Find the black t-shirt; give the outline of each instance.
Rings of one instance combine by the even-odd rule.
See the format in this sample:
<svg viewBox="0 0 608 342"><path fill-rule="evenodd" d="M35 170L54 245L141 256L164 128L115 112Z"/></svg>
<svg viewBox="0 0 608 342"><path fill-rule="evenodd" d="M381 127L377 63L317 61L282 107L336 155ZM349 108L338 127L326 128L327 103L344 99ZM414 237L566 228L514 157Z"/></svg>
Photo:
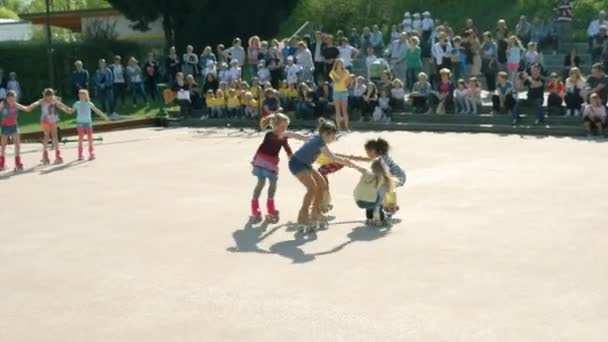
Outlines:
<svg viewBox="0 0 608 342"><path fill-rule="evenodd" d="M508 48L508 44L507 40L503 39L497 41L497 59L499 63L504 64L507 62L507 56L506 52Z"/></svg>
<svg viewBox="0 0 608 342"><path fill-rule="evenodd" d="M588 77L587 82L588 86L592 89L593 89L600 85L604 85L603 89L597 92L603 102L606 102L608 87L608 76L605 74L600 77L596 78L592 76Z"/></svg>
<svg viewBox="0 0 608 342"><path fill-rule="evenodd" d="M322 50L322 54L325 59L328 60L332 60L338 58L340 53L338 49L334 46L330 46L332 47L327 47Z"/></svg>
<svg viewBox="0 0 608 342"><path fill-rule="evenodd" d="M541 77L536 78L532 77L535 81L540 81L542 85L538 87L535 88L531 87L531 83L529 79L524 80L524 86L528 87L528 91L527 93L528 99L536 99L543 98L544 94L545 84L545 80Z"/></svg>

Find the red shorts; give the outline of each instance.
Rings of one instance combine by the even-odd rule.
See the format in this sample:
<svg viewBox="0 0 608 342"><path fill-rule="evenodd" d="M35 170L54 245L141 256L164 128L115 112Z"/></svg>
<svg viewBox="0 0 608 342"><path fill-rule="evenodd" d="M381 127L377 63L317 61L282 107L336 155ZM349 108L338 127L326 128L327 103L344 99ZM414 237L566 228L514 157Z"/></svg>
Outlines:
<svg viewBox="0 0 608 342"><path fill-rule="evenodd" d="M326 164L319 167L318 172L323 175L334 173L340 170L344 167L344 165L336 163L329 163L331 164Z"/></svg>
<svg viewBox="0 0 608 342"><path fill-rule="evenodd" d="M46 122L42 122L41 124L42 128L47 129L55 129L57 126L57 124L55 123Z"/></svg>

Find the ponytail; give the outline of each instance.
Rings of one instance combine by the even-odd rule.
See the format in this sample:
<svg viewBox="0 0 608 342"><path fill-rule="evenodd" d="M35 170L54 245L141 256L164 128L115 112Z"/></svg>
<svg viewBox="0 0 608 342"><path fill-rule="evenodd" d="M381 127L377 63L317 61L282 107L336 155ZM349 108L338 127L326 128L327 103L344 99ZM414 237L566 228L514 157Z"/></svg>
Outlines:
<svg viewBox="0 0 608 342"><path fill-rule="evenodd" d="M337 128L335 124L331 121L323 118L319 118L318 121L318 133L319 135L323 135L325 133L337 133Z"/></svg>
<svg viewBox="0 0 608 342"><path fill-rule="evenodd" d="M288 126L290 123L290 118L286 115L282 113L274 113L268 115L260 120L260 128L263 129L272 128L276 125L282 122L286 122Z"/></svg>

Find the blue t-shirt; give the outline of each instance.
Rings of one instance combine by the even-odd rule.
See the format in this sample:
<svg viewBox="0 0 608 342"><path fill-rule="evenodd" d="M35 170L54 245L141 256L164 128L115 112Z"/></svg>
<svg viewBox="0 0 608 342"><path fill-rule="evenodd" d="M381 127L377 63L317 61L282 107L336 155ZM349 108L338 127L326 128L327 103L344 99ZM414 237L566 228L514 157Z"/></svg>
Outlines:
<svg viewBox="0 0 608 342"><path fill-rule="evenodd" d="M73 108L77 113L77 115L76 119L77 123L92 123L92 115L91 110L96 106L91 102L90 101L84 102L78 101L74 103Z"/></svg>
<svg viewBox="0 0 608 342"><path fill-rule="evenodd" d="M496 88L499 92L501 94L505 94L508 90L513 88L512 83L509 81L507 81L504 86L498 82L496 84Z"/></svg>
<svg viewBox="0 0 608 342"><path fill-rule="evenodd" d="M319 135L315 134L312 138L303 145L294 153L292 157L308 165L312 165L321 153L321 149L326 145L323 139Z"/></svg>

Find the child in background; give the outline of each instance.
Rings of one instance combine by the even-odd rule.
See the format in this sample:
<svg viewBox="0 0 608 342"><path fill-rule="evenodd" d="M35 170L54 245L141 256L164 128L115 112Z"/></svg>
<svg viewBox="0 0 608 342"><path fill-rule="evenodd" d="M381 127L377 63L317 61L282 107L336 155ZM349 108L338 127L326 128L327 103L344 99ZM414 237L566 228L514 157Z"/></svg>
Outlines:
<svg viewBox="0 0 608 342"><path fill-rule="evenodd" d="M359 75L356 79L356 83L353 89L352 96L350 99L350 105L352 109L356 109L363 113L364 110L362 97L366 94L367 90L367 86L365 82L365 78Z"/></svg>
<svg viewBox="0 0 608 342"><path fill-rule="evenodd" d="M281 113L275 113L267 116L259 122L262 129L272 128L272 131L267 132L253 159L252 163L253 169L252 173L258 180L253 192L253 197L251 201L251 221L258 224L262 219L259 203L259 198L267 180L269 181L267 201L267 220L271 222L278 222L279 218L279 212L276 208L274 200L277 188L278 174L279 154L282 147L291 159L292 151L288 143L288 139L284 134L289 126L290 118Z"/></svg>
<svg viewBox="0 0 608 342"><path fill-rule="evenodd" d="M288 84L293 86L297 85L298 81L298 76L301 70L301 66L294 63L294 57L292 56L288 56L287 59L287 64L285 68L286 79Z"/></svg>
<svg viewBox="0 0 608 342"><path fill-rule="evenodd" d="M219 104L215 95L212 89L209 89L206 94L206 100L207 110L208 110L207 114L209 118L220 118L222 117L222 113L221 113Z"/></svg>
<svg viewBox="0 0 608 342"><path fill-rule="evenodd" d="M505 71L498 72L498 80L496 84L496 88L495 92L492 96L493 109L492 114L503 112L511 112L515 104L514 89L512 84L508 80L508 75Z"/></svg>
<svg viewBox="0 0 608 342"><path fill-rule="evenodd" d="M242 117L241 108L241 103L239 99L238 95L235 89L234 88L230 88L228 93L228 97L226 101L227 114L228 118L240 118Z"/></svg>
<svg viewBox="0 0 608 342"><path fill-rule="evenodd" d="M295 105L298 99L298 91L295 84L289 84L288 87L286 94L287 97L286 110L292 111L290 110L295 110Z"/></svg>
<svg viewBox="0 0 608 342"><path fill-rule="evenodd" d="M385 222L382 207L385 193L391 193L393 190L393 182L387 169L382 160L374 160L369 169L352 164L355 169L362 173L362 175L353 193L356 203L358 207L366 210L367 225L379 226Z"/></svg>
<svg viewBox="0 0 608 342"><path fill-rule="evenodd" d="M252 83L250 89L253 99L258 100L259 102L260 99L262 87L260 85L258 77L253 77L251 81Z"/></svg>
<svg viewBox="0 0 608 342"><path fill-rule="evenodd" d="M467 100L468 89L467 89L465 81L459 78L457 88L454 92L456 111L457 113L461 114L470 112L469 104Z"/></svg>
<svg viewBox="0 0 608 342"><path fill-rule="evenodd" d="M389 116L392 109L390 105L391 99L389 95L389 91L386 89L381 90L381 95L378 100L378 105L382 112L382 117L378 118L379 117L374 117L374 121L377 121L384 120L391 121L390 120Z"/></svg>
<svg viewBox="0 0 608 342"><path fill-rule="evenodd" d="M398 111L403 111L405 108L405 89L403 88L403 84L401 80L395 79L393 82L393 86L390 91L391 93L391 106L393 110Z"/></svg>
<svg viewBox="0 0 608 342"><path fill-rule="evenodd" d="M474 114L478 114L478 109L481 105L481 88L478 80L474 77L469 79L467 97L466 97L470 112L468 113Z"/></svg>
<svg viewBox="0 0 608 342"><path fill-rule="evenodd" d="M223 61L220 65L220 69L218 72L218 81L223 82L228 82L229 75L228 74L228 65L224 62Z"/></svg>
<svg viewBox="0 0 608 342"><path fill-rule="evenodd" d="M43 98L33 103L30 107L31 108L41 107L41 124L43 131L43 150L42 163L46 165L50 163L50 160L48 154L48 143L50 137L55 151L55 164L60 164L64 162L60 152L59 147L57 125L59 121L59 116L56 110L58 108L68 114L71 110L61 102L59 98L55 96L53 89L48 88L43 91Z"/></svg>
<svg viewBox="0 0 608 342"><path fill-rule="evenodd" d="M7 90L11 92L11 90L15 92L16 97L17 101L22 95L20 84L18 80L17 79L17 74L14 72L10 72L9 75L9 79L7 83Z"/></svg>
<svg viewBox="0 0 608 342"><path fill-rule="evenodd" d="M381 138L368 140L364 146L367 155L370 160L379 159L385 164L388 169L391 176L395 178L394 187L397 188L403 186L406 182L407 178L405 173L401 167L396 163L393 160L389 155L390 146L387 141ZM399 209L397 202L397 196L395 191L390 191L385 194L383 203L384 211L389 217L395 214Z"/></svg>
<svg viewBox="0 0 608 342"><path fill-rule="evenodd" d="M241 69L239 66L239 62L236 58L231 61L231 66L229 70L225 73L226 81L229 83L234 82L238 82L237 83L241 81Z"/></svg>
<svg viewBox="0 0 608 342"><path fill-rule="evenodd" d="M550 81L547 87L547 90L549 93L547 104L548 110L550 114L559 115L563 115L563 105L562 107L564 96L564 84L560 79L557 73L552 73L550 76Z"/></svg>
<svg viewBox="0 0 608 342"><path fill-rule="evenodd" d="M263 87L266 83L270 81L271 76L270 69L266 66L266 62L264 60L260 60L258 68L258 74L257 72L258 80L258 84Z"/></svg>
<svg viewBox="0 0 608 342"><path fill-rule="evenodd" d="M509 77L511 84L516 85L518 74L520 68L520 64L522 60L522 55L524 50L522 45L519 39L515 36L511 36L508 41L507 56L507 66Z"/></svg>
<svg viewBox="0 0 608 342"><path fill-rule="evenodd" d="M453 47L451 59L452 63L452 68L454 79L458 79L467 77L466 69L467 61L467 54L466 50L462 45L462 39L459 35L453 38L453 42L454 46Z"/></svg>
<svg viewBox="0 0 608 342"><path fill-rule="evenodd" d="M256 101L253 97L251 92L245 92L243 99L244 114L246 119L253 119L257 118L258 114L258 101Z"/></svg>
<svg viewBox="0 0 608 342"><path fill-rule="evenodd" d="M87 136L89 148L89 160L94 160L95 158L93 142L92 111L108 121L109 119L105 114L95 107L95 106L90 100L88 90L82 89L79 92L79 101L75 102L69 114L77 113L76 124L77 122L78 144L78 160L84 160L83 151L83 142L85 133Z"/></svg>
<svg viewBox="0 0 608 342"><path fill-rule="evenodd" d="M322 153L334 162L348 166L353 164L350 161L336 156L328 149L327 145L335 140L337 132L337 128L333 123L326 121L320 121L318 133L308 138L293 136L292 137L304 140L308 139L300 149L296 151L289 161L289 168L291 172L306 188L306 193L303 198L302 205L300 209L297 222L303 225L310 225L311 223L326 224L327 220L322 214L321 207L323 196L328 187L322 175L312 168L312 165L319 156ZM308 231L307 227L304 231Z"/></svg>
<svg viewBox="0 0 608 342"><path fill-rule="evenodd" d="M288 108L288 103L287 105L288 99L288 85L286 81L281 79L279 87L278 92L279 99L282 104L284 104L285 108ZM290 109L286 109L284 110L288 110Z"/></svg>
<svg viewBox="0 0 608 342"><path fill-rule="evenodd" d="M226 110L226 105L227 99L226 101L225 93L220 89L219 88L216 92L215 97L215 102L214 100L216 111L218 117L223 118L227 115Z"/></svg>
<svg viewBox="0 0 608 342"><path fill-rule="evenodd" d="M13 90L9 90L4 101L0 102L1 127L0 132L0 143L1 147L0 154L0 171L4 171L6 166L6 146L9 138L11 138L14 144L15 162L15 171L23 171L23 165L20 156L20 138L18 126L18 121L19 111L24 111L29 112L32 110L31 105L27 107L17 103L17 95Z"/></svg>
<svg viewBox="0 0 608 342"><path fill-rule="evenodd" d="M606 126L606 108L602 104L601 98L596 92L590 95L589 102L591 103L584 108L583 115L584 125L588 133L588 138L591 138L595 128L597 131L599 136L603 136L603 131Z"/></svg>

